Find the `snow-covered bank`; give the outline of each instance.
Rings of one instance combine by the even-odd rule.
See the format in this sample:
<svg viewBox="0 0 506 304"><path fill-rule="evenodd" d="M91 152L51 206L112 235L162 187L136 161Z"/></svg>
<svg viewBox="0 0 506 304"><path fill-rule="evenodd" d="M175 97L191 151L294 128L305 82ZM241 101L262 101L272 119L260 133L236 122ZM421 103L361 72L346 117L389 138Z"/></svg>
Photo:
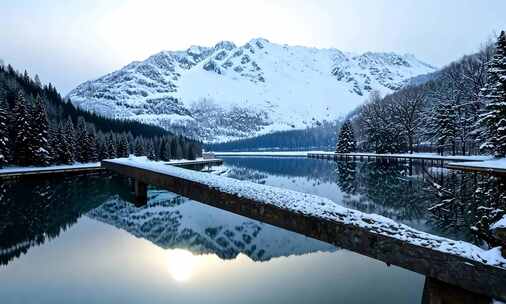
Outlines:
<svg viewBox="0 0 506 304"><path fill-rule="evenodd" d="M422 232L405 225L397 223L392 220L376 214L368 214L343 207L328 199L300 192L263 185L200 172L183 169L172 166L165 166L159 163L136 158L124 158L109 161L115 164L133 167L167 175L184 180L205 185L221 192L246 198L265 205L269 205L295 213L353 226L365 229L376 234L403 241L407 243L456 256L466 258L473 261L506 269L506 259L501 256L499 246L488 251L466 242L453 240Z"/></svg>
<svg viewBox="0 0 506 304"><path fill-rule="evenodd" d="M261 151L257 152L211 152L213 153L217 156L258 156L281 157L307 157L308 153L322 153L320 154L327 153L332 154L335 152L315 151Z"/></svg>
<svg viewBox="0 0 506 304"><path fill-rule="evenodd" d="M58 165L54 166L36 167L7 167L0 170L0 175L3 175L19 173L31 173L53 171L67 170L78 169L89 169L100 168L100 161L95 163L78 163L70 165Z"/></svg>
<svg viewBox="0 0 506 304"><path fill-rule="evenodd" d="M0 169L0 176L14 175L19 174L39 174L55 172L60 172L78 170L88 170L101 169L101 162L95 162L93 163L77 163L70 165L60 165L40 167L8 167ZM172 165L176 166L181 165L204 164L216 161L220 161L216 159L208 159L198 158L194 160L178 159L162 162L156 162L161 165ZM138 161L149 162L148 158L144 156L140 157L133 157Z"/></svg>
<svg viewBox="0 0 506 304"><path fill-rule="evenodd" d="M506 158L496 159L490 159L490 156L489 159L483 161L477 162L455 163L451 163L448 165L458 165L459 167L480 168L494 170L506 170Z"/></svg>
<svg viewBox="0 0 506 304"><path fill-rule="evenodd" d="M500 220L493 224L490 228L493 229L506 229L506 215L504 215Z"/></svg>

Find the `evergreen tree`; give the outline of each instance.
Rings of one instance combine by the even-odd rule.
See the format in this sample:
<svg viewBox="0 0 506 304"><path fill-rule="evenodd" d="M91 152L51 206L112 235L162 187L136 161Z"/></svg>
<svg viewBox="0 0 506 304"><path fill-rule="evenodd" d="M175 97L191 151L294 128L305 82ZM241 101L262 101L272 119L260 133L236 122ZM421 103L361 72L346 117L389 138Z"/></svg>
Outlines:
<svg viewBox="0 0 506 304"><path fill-rule="evenodd" d="M135 156L143 156L145 155L145 151L144 144L142 137L137 137L135 140L135 145L134 152Z"/></svg>
<svg viewBox="0 0 506 304"><path fill-rule="evenodd" d="M189 145L188 154L187 159L190 160L195 160L197 157L197 153L195 148L194 145Z"/></svg>
<svg viewBox="0 0 506 304"><path fill-rule="evenodd" d="M159 146L159 159L163 161L167 161L166 157L166 141L165 137L163 137L160 139Z"/></svg>
<svg viewBox="0 0 506 304"><path fill-rule="evenodd" d="M117 157L128 157L129 153L129 144L127 136L124 132L120 136L118 145L117 150Z"/></svg>
<svg viewBox="0 0 506 304"><path fill-rule="evenodd" d="M171 159L182 159L183 157L182 147L181 146L179 142L178 137L174 137L171 141L171 149L172 155Z"/></svg>
<svg viewBox="0 0 506 304"><path fill-rule="evenodd" d="M86 123L83 117L79 117L77 121L77 123L75 133L76 145L75 158L77 162L83 163L87 162L87 155L86 151L87 143L86 145L87 137L88 137L87 132Z"/></svg>
<svg viewBox="0 0 506 304"><path fill-rule="evenodd" d="M172 157L171 142L170 138L165 138L163 145L164 145L162 156L162 160L166 161L170 161Z"/></svg>
<svg viewBox="0 0 506 304"><path fill-rule="evenodd" d="M95 129L94 125L87 126L85 141L85 146L84 144L86 162L97 162L98 160L96 133L96 129Z"/></svg>
<svg viewBox="0 0 506 304"><path fill-rule="evenodd" d="M21 91L19 91L14 103L13 112L14 121L12 126L14 131L14 159L15 163L21 166L27 166L32 165L31 161L33 158L33 143L30 139L30 135L32 134L32 126L30 122L30 116L26 107L25 99Z"/></svg>
<svg viewBox="0 0 506 304"><path fill-rule="evenodd" d="M450 102L440 102L434 106L434 108L431 114L432 118L431 123L431 132L435 139L439 150L441 155L442 155L446 146L450 145L452 149L452 156L456 154L457 125L457 120L455 108Z"/></svg>
<svg viewBox="0 0 506 304"><path fill-rule="evenodd" d="M59 125L52 121L50 121L49 124L48 128L49 144L49 149L51 157L51 163L54 164L58 163L58 149L57 151L58 143L59 129Z"/></svg>
<svg viewBox="0 0 506 304"><path fill-rule="evenodd" d="M336 152L339 153L348 153L356 151L356 143L353 128L350 120L346 120L348 121L345 121L340 130L337 141Z"/></svg>
<svg viewBox="0 0 506 304"><path fill-rule="evenodd" d="M134 151L140 155L147 155L153 159L158 159L164 154L170 158L171 150L169 138L166 131L160 128L126 120L109 119L74 107L71 102L62 98L52 84L43 85L37 77L33 81L27 72L21 73L16 71L10 66L4 66L0 64L0 166L4 166L7 162L24 166L33 165L62 164L69 164L75 161L83 162L96 161L98 157L98 151L106 151L114 156L126 156ZM199 144L181 136L175 143L178 148L176 152L180 157L185 157L190 149L199 150ZM166 138L162 154L162 138ZM107 132L107 139L103 138L103 133ZM95 129L99 131L98 139ZM12 106L12 111L6 110ZM127 134L122 131L129 130ZM34 101L32 96L37 96Z"/></svg>
<svg viewBox="0 0 506 304"><path fill-rule="evenodd" d="M58 129L58 133L57 137L58 137L56 150L57 152L58 163L63 164L72 164L74 161L74 156L73 152L74 148L72 139L74 135L72 131L69 128L68 121L65 123L60 122Z"/></svg>
<svg viewBox="0 0 506 304"><path fill-rule="evenodd" d="M106 140L107 142L106 137L102 132L98 132L97 137L97 151L99 159L101 160L105 159L109 159L110 157L108 153L107 145Z"/></svg>
<svg viewBox="0 0 506 304"><path fill-rule="evenodd" d="M32 127L30 130L32 131L31 136L31 140L33 143L33 156L32 163L41 166L45 166L49 165L50 161L49 145L48 122L47 114L44 103L40 97L37 97L35 107L34 107L31 121Z"/></svg>
<svg viewBox="0 0 506 304"><path fill-rule="evenodd" d="M77 150L76 143L74 125L71 118L69 117L68 117L64 125L64 129L63 131L68 151L66 151L66 163L73 163L76 159L76 148Z"/></svg>
<svg viewBox="0 0 506 304"><path fill-rule="evenodd" d="M8 116L6 106L3 99L0 99L0 168L8 163L10 156L10 147L8 128Z"/></svg>
<svg viewBox="0 0 506 304"><path fill-rule="evenodd" d="M111 132L107 137L106 140L106 145L107 153L109 158L116 158L117 156L117 152L115 144L115 141Z"/></svg>
<svg viewBox="0 0 506 304"><path fill-rule="evenodd" d="M486 103L485 109L480 122L484 128L486 135L486 142L481 146L485 149L492 151L496 157L502 157L506 156L506 33L502 31L496 44L496 51L494 55L487 65L487 80L481 92L481 96Z"/></svg>
<svg viewBox="0 0 506 304"><path fill-rule="evenodd" d="M153 141L150 139L149 138L146 142L146 149L145 147L146 156L151 160L155 160L156 157L155 152Z"/></svg>
<svg viewBox="0 0 506 304"><path fill-rule="evenodd" d="M127 138L128 140L128 154L135 154L135 139L131 132L128 132Z"/></svg>

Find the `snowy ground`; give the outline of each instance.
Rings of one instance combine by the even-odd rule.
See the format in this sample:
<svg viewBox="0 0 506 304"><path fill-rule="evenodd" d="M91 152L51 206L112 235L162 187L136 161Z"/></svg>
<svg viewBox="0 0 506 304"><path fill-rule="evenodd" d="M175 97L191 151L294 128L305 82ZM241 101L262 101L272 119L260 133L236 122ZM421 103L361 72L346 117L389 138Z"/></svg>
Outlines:
<svg viewBox="0 0 506 304"><path fill-rule="evenodd" d="M62 170L79 169L87 169L100 168L100 162L95 163L78 163L70 165L61 165L41 167L9 167L0 169L0 175L4 174L23 173L37 172L54 171Z"/></svg>
<svg viewBox="0 0 506 304"><path fill-rule="evenodd" d="M469 243L436 236L416 230L408 226L397 223L392 220L376 214L368 214L343 207L328 199L317 196L290 190L278 188L246 181L242 181L206 173L188 170L172 166L166 166L162 163L149 161L141 158L130 157L112 160L112 162L123 165L131 166L204 184L223 192L241 196L264 204L268 204L294 212L351 225L357 226L385 236L398 239L416 245L462 257L478 262L506 269L506 259L501 256L500 247L486 250Z"/></svg>
<svg viewBox="0 0 506 304"><path fill-rule="evenodd" d="M448 165L457 165L460 167L471 167L489 169L493 170L495 169L502 170L506 170L506 158L496 159L490 159L490 156L489 159L483 161L477 162L467 162L463 164L461 163L451 163Z"/></svg>
<svg viewBox="0 0 506 304"><path fill-rule="evenodd" d="M93 169L102 167L100 162L96 162L94 163L77 163L70 165L60 165L40 167L7 167L0 170L0 175L6 175L20 173L33 173L40 172L42 173L50 171L62 171L76 169ZM198 158L194 160L178 159L180 160L172 160L165 162L160 162L161 164L170 165L175 165L188 163L192 164L199 163L205 163L211 160L208 159ZM147 157L135 157L139 160L148 161Z"/></svg>
<svg viewBox="0 0 506 304"><path fill-rule="evenodd" d="M217 156L259 156L282 157L307 157L308 152L309 153L328 153L332 154L335 152L313 151L260 151L258 152L211 152L213 153Z"/></svg>
<svg viewBox="0 0 506 304"><path fill-rule="evenodd" d="M502 229L506 228L506 216L505 214L502 218L491 226L491 229Z"/></svg>

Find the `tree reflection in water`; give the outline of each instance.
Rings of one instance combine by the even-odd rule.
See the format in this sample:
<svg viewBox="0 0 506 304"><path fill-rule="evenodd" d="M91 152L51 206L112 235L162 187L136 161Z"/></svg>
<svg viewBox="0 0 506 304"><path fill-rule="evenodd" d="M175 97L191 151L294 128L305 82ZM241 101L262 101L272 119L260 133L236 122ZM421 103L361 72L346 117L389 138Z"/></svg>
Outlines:
<svg viewBox="0 0 506 304"><path fill-rule="evenodd" d="M113 195L120 194L125 197L129 196L128 188L122 179L115 177L100 174L91 176L78 176L55 178L41 180L33 178L18 180L3 180L0 184L0 265L6 265L12 260L27 252L31 247L39 245L57 237L64 231L77 222L78 218L83 214L96 207Z"/></svg>
<svg viewBox="0 0 506 304"><path fill-rule="evenodd" d="M326 196L341 205L369 213L377 213L427 232L456 239L465 240L486 247L494 245L487 227L505 213L506 201L504 181L491 176L470 174L420 163L373 161L335 161L299 158L276 158L228 157L224 159L229 169L228 176L264 183L273 183L272 178L299 178L291 184L283 184L299 191L303 182L310 182L314 188L309 190L314 194ZM333 183L337 185L332 193L322 192L321 184Z"/></svg>

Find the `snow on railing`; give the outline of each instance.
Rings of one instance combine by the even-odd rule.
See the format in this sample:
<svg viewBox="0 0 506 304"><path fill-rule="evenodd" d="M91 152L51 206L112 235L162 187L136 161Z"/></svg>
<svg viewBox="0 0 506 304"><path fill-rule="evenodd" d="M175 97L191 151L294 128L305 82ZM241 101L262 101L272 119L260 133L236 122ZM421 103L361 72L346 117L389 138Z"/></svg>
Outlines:
<svg viewBox="0 0 506 304"><path fill-rule="evenodd" d="M363 228L375 233L400 240L411 244L462 257L489 265L506 269L506 259L502 256L500 247L485 250L468 242L452 240L447 238L437 236L414 229L406 225L398 223L388 218L375 214L369 214L343 207L328 199L314 195L255 183L247 181L243 181L221 176L169 166L159 162L155 162L137 158L123 158L108 161L118 164L147 170L206 185L222 192L246 198L264 204L269 204L292 212L320 218L324 220L334 221Z"/></svg>

